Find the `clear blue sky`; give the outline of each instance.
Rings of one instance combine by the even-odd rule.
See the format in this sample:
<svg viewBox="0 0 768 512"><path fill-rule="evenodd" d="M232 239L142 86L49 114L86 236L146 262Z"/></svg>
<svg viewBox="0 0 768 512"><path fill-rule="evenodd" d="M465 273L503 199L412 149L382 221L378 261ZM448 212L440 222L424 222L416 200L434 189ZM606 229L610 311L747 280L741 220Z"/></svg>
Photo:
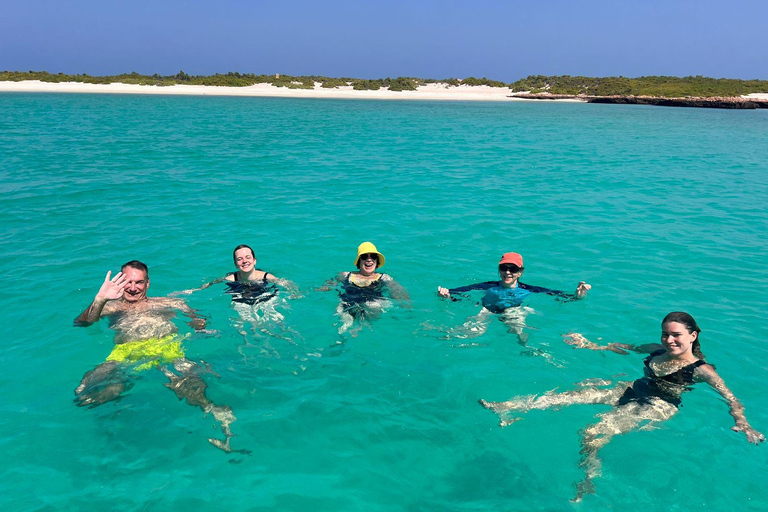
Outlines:
<svg viewBox="0 0 768 512"><path fill-rule="evenodd" d="M377 0L281 0L183 0L5 0L0 15L0 70L32 70L99 75L127 72L174 74L181 69L190 74L238 72L368 78L407 76L437 78L476 76L511 81L533 74L553 75L622 76L663 75L768 79L768 0L735 0L728 2L709 0L491 0Z"/></svg>

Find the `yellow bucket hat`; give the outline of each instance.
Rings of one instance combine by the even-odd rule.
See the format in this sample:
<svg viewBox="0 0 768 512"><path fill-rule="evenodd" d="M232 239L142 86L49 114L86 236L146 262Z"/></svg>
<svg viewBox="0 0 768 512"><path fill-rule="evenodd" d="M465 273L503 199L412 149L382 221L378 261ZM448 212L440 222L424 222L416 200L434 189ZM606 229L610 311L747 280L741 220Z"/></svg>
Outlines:
<svg viewBox="0 0 768 512"><path fill-rule="evenodd" d="M359 260L361 255L365 254L374 253L378 255L378 263L377 268L383 267L385 263L385 259L384 255L379 252L375 246L375 245L370 242L365 242L360 244L358 248L357 256L354 262L354 266L358 267Z"/></svg>

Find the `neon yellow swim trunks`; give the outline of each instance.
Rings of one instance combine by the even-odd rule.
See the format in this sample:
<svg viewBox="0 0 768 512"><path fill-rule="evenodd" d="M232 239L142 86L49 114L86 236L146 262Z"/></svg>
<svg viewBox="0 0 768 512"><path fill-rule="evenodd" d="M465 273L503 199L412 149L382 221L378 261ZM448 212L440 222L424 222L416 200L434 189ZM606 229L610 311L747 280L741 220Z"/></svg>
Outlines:
<svg viewBox="0 0 768 512"><path fill-rule="evenodd" d="M172 335L161 338L152 338L145 340L124 343L116 345L110 354L106 359L108 361L116 361L122 363L142 363L134 368L137 371L143 371L154 367L158 367L161 363L167 363L185 357L184 351L181 347L181 342L184 338Z"/></svg>

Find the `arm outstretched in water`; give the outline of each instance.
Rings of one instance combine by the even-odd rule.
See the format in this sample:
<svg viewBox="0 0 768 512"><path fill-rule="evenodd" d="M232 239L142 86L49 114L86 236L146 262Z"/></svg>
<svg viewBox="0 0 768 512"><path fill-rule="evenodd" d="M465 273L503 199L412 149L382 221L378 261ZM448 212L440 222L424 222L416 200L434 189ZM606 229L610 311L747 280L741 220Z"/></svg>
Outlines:
<svg viewBox="0 0 768 512"><path fill-rule="evenodd" d="M324 292L329 291L334 288L340 283L344 281L344 279L348 276L349 272L342 272L324 282L323 285L315 289L316 291L320 291Z"/></svg>
<svg viewBox="0 0 768 512"><path fill-rule="evenodd" d="M569 333L563 335L565 343L577 348L599 351L611 351L619 354L626 355L631 351L636 353L649 354L663 348L662 344L653 343L638 345L622 343L610 343L606 345L600 345L588 340L582 335L578 333Z"/></svg>
<svg viewBox="0 0 768 512"><path fill-rule="evenodd" d="M717 391L726 401L728 405L730 415L734 418L735 424L731 429L736 432L742 432L746 435L747 441L754 444L758 444L765 441L765 436L750 426L744 413L744 407L727 386L723 380L711 365L707 364L699 367L695 370L694 378L698 381L703 381L707 383Z"/></svg>
<svg viewBox="0 0 768 512"><path fill-rule="evenodd" d="M266 280L272 283L276 284L286 290L289 294L289 298L301 298L301 293L297 284L292 281L287 279L277 277L265 271L265 276Z"/></svg>
<svg viewBox="0 0 768 512"><path fill-rule="evenodd" d="M386 274L382 274L381 280L386 283L390 293L391 297L396 300L401 301L404 307L410 307L410 297L407 289L393 279L390 275Z"/></svg>
<svg viewBox="0 0 768 512"><path fill-rule="evenodd" d="M174 297L184 295L189 295L193 293L207 288L211 286L222 282L227 280L228 275L223 277L219 278L212 281L204 284L197 288L188 289L170 293L168 297Z"/></svg>

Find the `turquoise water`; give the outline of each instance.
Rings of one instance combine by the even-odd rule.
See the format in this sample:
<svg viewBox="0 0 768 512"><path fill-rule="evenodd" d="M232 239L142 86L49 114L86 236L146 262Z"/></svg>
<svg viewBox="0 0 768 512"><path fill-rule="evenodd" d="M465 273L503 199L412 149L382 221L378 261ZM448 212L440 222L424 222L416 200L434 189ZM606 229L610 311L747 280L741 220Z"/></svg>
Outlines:
<svg viewBox="0 0 768 512"><path fill-rule="evenodd" d="M753 427L768 432L765 394L766 346L768 195L768 113L581 104L396 102L84 95L0 94L1 270L7 281L0 294L2 321L2 486L9 510L313 510L624 510L766 510L768 499L762 484L768 453L733 432L725 403L703 384L685 396L682 411L661 429L618 436L602 451L604 475L596 480L597 494L571 506L572 483L580 478L578 432L606 407L582 406L533 413L506 429L475 401L570 388L586 378L639 377L642 357L572 350L560 336L573 330L603 341L652 342L658 339L659 321L669 310L688 310L702 326L702 349L746 407ZM89 410L73 406L73 388L112 348L112 333L103 322L85 329L72 327L72 319L90 303L105 273L136 257L149 264L154 296L192 287L232 271L231 250L241 242L255 247L259 267L297 282L305 297L278 305L293 332L287 341L254 331L245 341L233 325L236 315L219 286L195 293L188 300L218 333L192 335L185 341L188 357L207 361L219 376L206 375L209 397L234 409L232 454L222 453L205 441L218 433L213 419L176 399L159 372L143 372L123 400ZM538 295L530 302L529 345L547 356L532 356L495 320L484 335L470 340L443 338L478 310L475 299L450 304L437 298L434 289L493 279L500 253L513 250L524 254L527 283L572 291L580 279L594 286L586 301L565 304ZM354 337L337 334L336 294L312 291L337 272L351 269L358 243L370 239L388 259L385 269L411 292L412 308L394 308Z"/></svg>

